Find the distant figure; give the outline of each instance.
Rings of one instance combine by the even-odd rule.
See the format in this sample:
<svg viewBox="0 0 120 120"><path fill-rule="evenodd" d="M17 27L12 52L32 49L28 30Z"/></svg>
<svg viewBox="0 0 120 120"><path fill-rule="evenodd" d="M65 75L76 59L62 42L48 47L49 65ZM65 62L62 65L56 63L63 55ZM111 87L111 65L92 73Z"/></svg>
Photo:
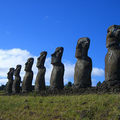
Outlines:
<svg viewBox="0 0 120 120"><path fill-rule="evenodd" d="M26 71L25 75L23 79L22 86L22 90L23 94L25 92L31 92L32 90L32 86L33 74L32 67L34 60L34 58L28 58L27 62L25 64L25 71Z"/></svg>
<svg viewBox="0 0 120 120"><path fill-rule="evenodd" d="M6 93L12 93L12 88L13 80L14 68L10 68L8 73L7 74L8 81L6 85Z"/></svg>
<svg viewBox="0 0 120 120"><path fill-rule="evenodd" d="M53 67L50 80L50 90L61 89L65 88L64 87L63 77L64 75L64 66L62 62L61 64L61 60L63 52L63 47L57 47L55 51L51 56L52 56L51 63L53 66Z"/></svg>
<svg viewBox="0 0 120 120"><path fill-rule="evenodd" d="M78 39L77 43L75 56L77 59L77 60L74 71L74 87L77 88L82 88L91 87L91 77L92 65L92 61L90 57L87 56L90 43L90 39L86 37L84 37L79 39Z"/></svg>
<svg viewBox="0 0 120 120"><path fill-rule="evenodd" d="M14 72L15 80L13 81L12 90L13 93L19 93L20 92L20 88L21 78L19 74L20 74L21 66L22 65L17 65L15 71Z"/></svg>
<svg viewBox="0 0 120 120"><path fill-rule="evenodd" d="M109 86L109 87L119 83L120 85L120 25L113 25L109 27L107 31L106 42L106 46L108 50L108 51L105 57L105 81Z"/></svg>
<svg viewBox="0 0 120 120"><path fill-rule="evenodd" d="M35 91L45 90L45 78L46 66L45 68L44 64L46 57L47 53L48 52L44 51L40 53L40 57L38 57L37 62L37 66L36 67L38 68L38 72L36 77L35 86Z"/></svg>

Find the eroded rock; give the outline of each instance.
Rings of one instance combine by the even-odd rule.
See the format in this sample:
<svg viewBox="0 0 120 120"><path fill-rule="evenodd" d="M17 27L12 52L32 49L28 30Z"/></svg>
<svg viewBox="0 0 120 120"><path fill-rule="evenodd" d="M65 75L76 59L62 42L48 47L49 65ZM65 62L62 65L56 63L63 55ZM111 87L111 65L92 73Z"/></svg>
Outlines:
<svg viewBox="0 0 120 120"><path fill-rule="evenodd" d="M40 57L38 57L37 62L37 66L36 66L38 69L38 71L35 82L35 91L45 90L45 78L46 66L45 68L44 64L46 57L47 53L48 52L44 51L40 53Z"/></svg>
<svg viewBox="0 0 120 120"><path fill-rule="evenodd" d="M22 65L17 65L15 71L14 72L15 80L13 81L12 90L13 93L19 93L20 92L20 88L21 78L19 74L20 74L21 66Z"/></svg>
<svg viewBox="0 0 120 120"><path fill-rule="evenodd" d="M82 37L84 38L80 38L77 42L75 57L77 58L77 60L74 71L74 88L80 88L91 87L91 77L92 65L92 61L90 57L87 56L89 55L87 55L90 43L90 39L86 37Z"/></svg>
<svg viewBox="0 0 120 120"><path fill-rule="evenodd" d="M6 85L6 93L12 93L12 88L13 80L14 68L10 68L8 73L7 74L8 81Z"/></svg>
<svg viewBox="0 0 120 120"><path fill-rule="evenodd" d="M63 77L64 75L64 66L62 62L61 61L62 56L63 52L63 47L57 47L55 51L51 56L52 56L51 63L53 66L53 67L50 80L50 90L61 89L65 88L64 87Z"/></svg>
<svg viewBox="0 0 120 120"><path fill-rule="evenodd" d="M33 74L32 67L34 60L34 58L28 58L27 62L25 64L25 71L26 71L25 75L23 79L22 86L22 92L31 92L32 90L32 86Z"/></svg>

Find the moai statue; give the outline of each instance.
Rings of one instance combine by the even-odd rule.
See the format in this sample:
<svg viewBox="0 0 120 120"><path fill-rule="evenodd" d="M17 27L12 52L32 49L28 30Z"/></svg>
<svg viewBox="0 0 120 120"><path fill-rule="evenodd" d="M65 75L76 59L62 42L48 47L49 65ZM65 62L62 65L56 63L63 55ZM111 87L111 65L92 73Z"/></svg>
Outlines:
<svg viewBox="0 0 120 120"><path fill-rule="evenodd" d="M45 90L45 75L46 69L44 65L44 64L46 57L47 53L48 52L44 51L40 53L40 57L37 58L37 63L36 67L38 68L38 72L36 77L35 86L35 91Z"/></svg>
<svg viewBox="0 0 120 120"><path fill-rule="evenodd" d="M26 71L25 75L23 79L22 86L22 90L23 94L25 92L31 92L32 90L32 86L33 74L32 67L34 60L34 58L28 58L27 62L25 64L25 71Z"/></svg>
<svg viewBox="0 0 120 120"><path fill-rule="evenodd" d="M12 93L12 88L13 80L14 68L10 68L8 73L7 74L8 81L6 85L6 93Z"/></svg>
<svg viewBox="0 0 120 120"><path fill-rule="evenodd" d="M61 89L65 88L64 87L63 77L64 75L64 66L62 62L61 64L62 53L63 55L63 49L65 48L61 47L57 47L55 51L51 56L52 56L51 63L53 66L53 67L50 80L50 90Z"/></svg>
<svg viewBox="0 0 120 120"><path fill-rule="evenodd" d="M90 57L87 56L90 43L90 39L86 37L84 37L79 39L78 39L77 43L75 56L77 59L77 60L74 71L74 87L78 89L78 88L82 88L91 87L91 77L92 65L92 61Z"/></svg>
<svg viewBox="0 0 120 120"><path fill-rule="evenodd" d="M21 78L19 74L20 74L21 66L22 65L17 65L15 70L14 73L15 78L13 82L12 88L12 92L15 93L20 93L20 88Z"/></svg>
<svg viewBox="0 0 120 120"><path fill-rule="evenodd" d="M120 84L120 25L113 25L109 27L107 31L106 42L106 47L108 50L108 51L105 57L105 82L107 83L108 87L115 86L113 85Z"/></svg>

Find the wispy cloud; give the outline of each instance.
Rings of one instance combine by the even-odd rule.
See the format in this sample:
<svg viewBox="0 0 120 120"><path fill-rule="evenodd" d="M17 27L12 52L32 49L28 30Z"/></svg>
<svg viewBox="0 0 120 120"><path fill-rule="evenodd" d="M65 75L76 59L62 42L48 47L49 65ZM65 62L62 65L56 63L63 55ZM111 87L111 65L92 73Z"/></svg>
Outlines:
<svg viewBox="0 0 120 120"><path fill-rule="evenodd" d="M0 83L2 84L6 84L7 80L7 72L8 72L10 67L14 67L15 68L17 64L21 64L22 66L22 68L20 73L22 80L23 78L25 74L25 73L24 69L25 65L26 62L29 57L33 57L34 59L34 63L32 69L34 73L33 85L35 82L35 81L38 70L36 67L37 59L38 56L36 56L32 55L29 51L25 50L17 49L19 48L13 48L15 49L6 50L0 49ZM75 64L73 64L68 61L63 63L65 67L64 82L64 84L67 84L70 79L74 79L74 70ZM51 64L51 58L49 57L47 57L45 62L46 70L45 79L46 85L49 85L50 83L50 79L51 73L53 66ZM92 75L93 76L103 76L104 74L104 70L97 68L93 68ZM94 81L93 86L95 83Z"/></svg>
<svg viewBox="0 0 120 120"><path fill-rule="evenodd" d="M45 16L44 19L50 18L49 17L49 16Z"/></svg>
<svg viewBox="0 0 120 120"><path fill-rule="evenodd" d="M6 31L7 34L12 34L8 31Z"/></svg>
<svg viewBox="0 0 120 120"><path fill-rule="evenodd" d="M55 21L56 23L60 23L59 19L58 21Z"/></svg>

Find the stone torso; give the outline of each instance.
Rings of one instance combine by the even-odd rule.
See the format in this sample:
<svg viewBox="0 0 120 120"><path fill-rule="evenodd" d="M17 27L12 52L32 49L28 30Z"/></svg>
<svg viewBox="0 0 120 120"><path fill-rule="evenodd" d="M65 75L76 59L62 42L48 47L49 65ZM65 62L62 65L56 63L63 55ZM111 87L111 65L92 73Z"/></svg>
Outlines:
<svg viewBox="0 0 120 120"><path fill-rule="evenodd" d="M45 90L45 76L46 68L42 68L44 69L39 69L36 77L35 86L35 91Z"/></svg>
<svg viewBox="0 0 120 120"><path fill-rule="evenodd" d="M28 92L32 91L32 82L33 76L33 72L32 71L30 72L26 72L26 73L23 79L22 86L22 91L26 90L24 91L30 91Z"/></svg>
<svg viewBox="0 0 120 120"><path fill-rule="evenodd" d="M74 85L77 85L81 87L86 87L91 86L91 76L92 66L92 62L91 58L87 57L85 58L87 59L77 59L76 65L75 66L74 81Z"/></svg>
<svg viewBox="0 0 120 120"><path fill-rule="evenodd" d="M10 80L7 82L6 89L6 93L12 93L12 88L13 80L8 79Z"/></svg>
<svg viewBox="0 0 120 120"><path fill-rule="evenodd" d="M20 92L20 88L21 78L20 76L15 76L15 80L13 81L12 90L13 93L19 93Z"/></svg>
<svg viewBox="0 0 120 120"><path fill-rule="evenodd" d="M50 83L50 89L56 89L54 88L63 89L64 85L63 81L64 71L64 66L61 62L61 64L56 66L54 65L53 64L53 69L51 74Z"/></svg>
<svg viewBox="0 0 120 120"><path fill-rule="evenodd" d="M120 49L116 49L110 50L108 48L108 51L105 57L105 74L106 72L105 77L105 81L109 81L118 80L120 81Z"/></svg>

